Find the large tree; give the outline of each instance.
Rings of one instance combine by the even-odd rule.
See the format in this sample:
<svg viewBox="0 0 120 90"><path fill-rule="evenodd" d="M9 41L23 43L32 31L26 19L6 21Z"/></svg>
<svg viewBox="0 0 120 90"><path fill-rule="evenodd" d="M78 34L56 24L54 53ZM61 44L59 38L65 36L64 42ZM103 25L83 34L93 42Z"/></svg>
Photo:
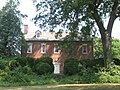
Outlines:
<svg viewBox="0 0 120 90"><path fill-rule="evenodd" d="M24 15L21 14L19 10L17 10L17 5L18 7L19 3L17 0L8 0L8 1L4 7L0 10L0 57L13 57L20 54L21 46L24 43L21 41L25 40L23 38L23 35L21 31L21 19Z"/></svg>
<svg viewBox="0 0 120 90"><path fill-rule="evenodd" d="M48 29L52 29L58 26L60 27L64 27L66 30L66 28L71 31L72 34L74 33L78 33L79 32L86 36L90 36L93 32L91 34L91 30L94 31L96 30L92 27L96 27L97 26L100 33L102 42L104 59L104 63L105 67L109 67L111 61L112 61L111 42L111 35L114 22L119 16L120 18L120 0L43 0L39 2L36 2L37 11L38 13L35 18L35 23L39 25L41 27L48 27ZM108 20L107 25L106 27L104 24L104 23L106 19ZM73 35L74 37L76 34ZM33 0L35 1L37 0Z"/></svg>

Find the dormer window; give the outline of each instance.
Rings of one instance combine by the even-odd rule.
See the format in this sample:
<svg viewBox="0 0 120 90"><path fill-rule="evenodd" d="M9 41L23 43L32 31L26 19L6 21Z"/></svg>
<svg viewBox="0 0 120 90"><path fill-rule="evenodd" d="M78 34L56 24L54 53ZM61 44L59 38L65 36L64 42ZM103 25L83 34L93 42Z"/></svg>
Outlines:
<svg viewBox="0 0 120 90"><path fill-rule="evenodd" d="M41 33L38 29L35 33L36 38L39 38Z"/></svg>
<svg viewBox="0 0 120 90"><path fill-rule="evenodd" d="M37 32L36 37L40 37L40 33L38 33Z"/></svg>

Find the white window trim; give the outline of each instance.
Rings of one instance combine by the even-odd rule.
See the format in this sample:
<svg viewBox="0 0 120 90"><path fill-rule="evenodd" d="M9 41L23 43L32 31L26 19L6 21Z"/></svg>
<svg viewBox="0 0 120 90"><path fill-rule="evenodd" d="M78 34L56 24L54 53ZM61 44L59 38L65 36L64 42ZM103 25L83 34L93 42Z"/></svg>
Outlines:
<svg viewBox="0 0 120 90"><path fill-rule="evenodd" d="M32 49L33 45L32 43L27 43L28 46L27 51L27 53L31 53L32 53ZM30 52L28 50L29 48L30 50Z"/></svg>
<svg viewBox="0 0 120 90"><path fill-rule="evenodd" d="M35 33L35 36L36 38L40 38L41 33L38 29ZM39 35L38 36L38 34L39 34Z"/></svg>
<svg viewBox="0 0 120 90"><path fill-rule="evenodd" d="M58 54L59 53L59 49L57 53L56 50L56 45L58 45L56 42L54 45L54 54Z"/></svg>
<svg viewBox="0 0 120 90"><path fill-rule="evenodd" d="M40 32L37 32L36 34L36 38L39 38L40 36ZM38 35L39 33L39 37Z"/></svg>
<svg viewBox="0 0 120 90"><path fill-rule="evenodd" d="M88 51L87 44L82 44L82 54L88 54ZM83 49L84 45L86 48L86 52L84 52L84 47Z"/></svg>
<svg viewBox="0 0 120 90"><path fill-rule="evenodd" d="M42 54L46 53L46 43L41 43L41 52ZM45 45L45 49L43 53L43 45Z"/></svg>

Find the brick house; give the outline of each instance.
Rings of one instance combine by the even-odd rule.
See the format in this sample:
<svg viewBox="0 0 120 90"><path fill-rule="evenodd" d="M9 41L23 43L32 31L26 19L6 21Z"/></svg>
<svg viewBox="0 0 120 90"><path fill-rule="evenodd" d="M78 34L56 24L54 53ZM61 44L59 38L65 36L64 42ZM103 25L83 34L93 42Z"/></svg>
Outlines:
<svg viewBox="0 0 120 90"><path fill-rule="evenodd" d="M67 33L62 33L62 37L56 38L55 37L55 33L45 32L41 32L38 30L34 32L29 32L28 29L28 25L24 25L24 36L27 43L28 47L26 51L26 56L28 57L39 58L43 56L50 56L53 60L53 62L57 60L61 63L60 69L61 67L61 73L62 73L64 65L64 60L69 57L69 55L63 51L59 49L59 47L58 43L63 41L61 39L65 37L65 36L69 34ZM74 58L81 59L92 59L93 57L93 45L92 41L75 41L75 46L76 44L75 49Z"/></svg>

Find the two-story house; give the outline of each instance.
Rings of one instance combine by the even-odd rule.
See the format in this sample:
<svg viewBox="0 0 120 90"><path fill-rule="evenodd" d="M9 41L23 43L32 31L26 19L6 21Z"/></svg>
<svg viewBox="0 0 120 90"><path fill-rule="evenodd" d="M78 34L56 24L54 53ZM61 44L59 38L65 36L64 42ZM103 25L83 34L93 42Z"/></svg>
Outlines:
<svg viewBox="0 0 120 90"><path fill-rule="evenodd" d="M42 32L38 30L34 32L29 32L28 27L28 25L24 25L24 36L27 43L28 47L26 51L26 56L28 57L39 58L43 56L50 56L53 60L53 62L57 60L61 63L61 71L64 71L62 70L64 66L64 60L67 58L69 58L69 55L63 51L59 49L59 47L58 43L61 42L62 42L62 38L67 37L65 36L69 34L65 32L62 33L62 37L55 38L55 33L48 32L46 31L47 32ZM93 45L92 41L75 41L75 50L74 57L81 60L82 59L89 59L93 58Z"/></svg>

